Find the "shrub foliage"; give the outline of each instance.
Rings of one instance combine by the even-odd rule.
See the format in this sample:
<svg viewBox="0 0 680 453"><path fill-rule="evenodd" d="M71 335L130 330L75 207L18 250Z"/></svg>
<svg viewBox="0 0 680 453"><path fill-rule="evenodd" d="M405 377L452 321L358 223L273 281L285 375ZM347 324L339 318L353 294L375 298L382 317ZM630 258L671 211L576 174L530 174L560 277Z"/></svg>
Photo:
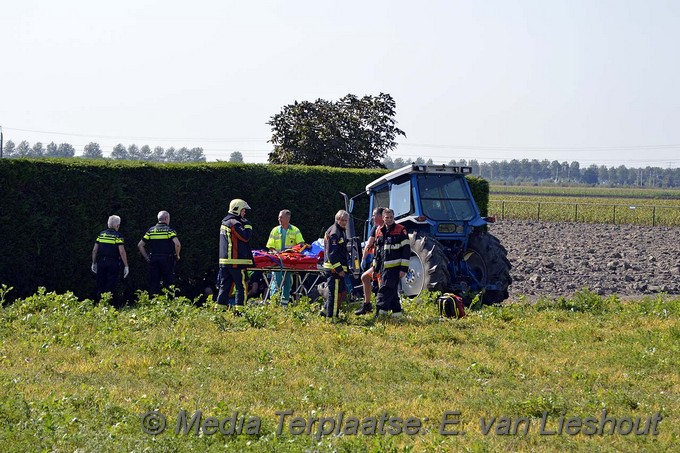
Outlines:
<svg viewBox="0 0 680 453"><path fill-rule="evenodd" d="M177 287L188 293L194 281L218 262L218 224L226 214L230 199L244 198L253 209L247 214L254 227L253 247L263 249L269 232L277 223L277 213L286 207L293 212L292 222L301 229L308 243L317 239L323 228L330 226L336 211L344 207L339 191L352 195L363 191L367 183L383 174L386 170L364 170L321 167L220 163L160 164L137 162L66 159L3 159L0 163L0 175L4 189L0 204L0 282L15 287L12 296L23 297L33 293L40 287L61 292L70 290L80 297L92 297L96 281L90 270L91 252L96 235L105 228L108 216L114 214L122 217L121 232L125 238L131 271L126 284L130 295L137 289L146 289L147 265L139 256L136 246L146 230L155 223L157 211L166 210L171 213L171 226L176 229L183 248L181 259L176 267ZM489 193L486 181L472 178L474 195L482 201L480 208L485 212ZM366 218L366 213L355 209L355 217Z"/></svg>

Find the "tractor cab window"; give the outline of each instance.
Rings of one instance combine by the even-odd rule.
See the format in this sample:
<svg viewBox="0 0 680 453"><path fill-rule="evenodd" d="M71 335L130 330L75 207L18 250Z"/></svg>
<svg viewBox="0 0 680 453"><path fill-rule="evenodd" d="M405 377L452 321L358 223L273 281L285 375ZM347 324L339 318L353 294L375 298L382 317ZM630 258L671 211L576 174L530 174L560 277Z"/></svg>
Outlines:
<svg viewBox="0 0 680 453"><path fill-rule="evenodd" d="M384 188L380 189L373 193L373 199L371 205L371 211L379 207L389 207L390 194L389 193L389 189L386 185Z"/></svg>
<svg viewBox="0 0 680 453"><path fill-rule="evenodd" d="M433 220L439 221L452 220L471 220L475 214L473 203L469 197L462 177L444 174L424 174L418 176L418 186L424 215Z"/></svg>
<svg viewBox="0 0 680 453"><path fill-rule="evenodd" d="M391 185L389 207L394 210L394 216L397 218L412 213L411 188L411 184L409 179L401 183Z"/></svg>

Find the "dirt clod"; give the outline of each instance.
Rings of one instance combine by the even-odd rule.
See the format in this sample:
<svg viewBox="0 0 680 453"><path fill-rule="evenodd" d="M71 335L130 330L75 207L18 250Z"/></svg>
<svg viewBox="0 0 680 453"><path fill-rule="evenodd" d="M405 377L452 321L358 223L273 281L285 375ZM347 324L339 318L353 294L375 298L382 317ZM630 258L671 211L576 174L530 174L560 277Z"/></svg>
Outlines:
<svg viewBox="0 0 680 453"><path fill-rule="evenodd" d="M602 295L636 296L661 292L680 295L680 280L677 261L680 256L680 228L627 225L540 222L506 220L490 225L489 232L498 238L508 251L508 258L513 266L511 273L513 280L510 290L511 298L521 296L568 296L573 294L575 289L587 288Z"/></svg>

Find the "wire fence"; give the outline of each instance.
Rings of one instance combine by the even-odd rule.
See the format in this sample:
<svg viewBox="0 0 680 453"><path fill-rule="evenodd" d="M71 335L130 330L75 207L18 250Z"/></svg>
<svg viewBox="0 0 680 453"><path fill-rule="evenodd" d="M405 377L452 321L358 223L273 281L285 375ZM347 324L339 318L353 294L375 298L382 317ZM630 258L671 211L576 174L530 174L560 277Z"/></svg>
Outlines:
<svg viewBox="0 0 680 453"><path fill-rule="evenodd" d="M680 226L680 206L642 205L590 203L521 201L509 200L489 200L488 211L490 215L502 220L568 221L573 222L596 223L631 224L658 226Z"/></svg>

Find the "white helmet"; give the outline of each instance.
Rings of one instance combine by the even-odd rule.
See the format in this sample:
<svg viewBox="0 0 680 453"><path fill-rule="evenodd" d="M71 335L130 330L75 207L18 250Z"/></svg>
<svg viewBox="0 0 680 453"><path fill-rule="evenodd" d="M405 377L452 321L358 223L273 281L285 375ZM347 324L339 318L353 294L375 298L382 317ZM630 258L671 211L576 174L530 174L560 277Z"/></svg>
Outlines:
<svg viewBox="0 0 680 453"><path fill-rule="evenodd" d="M240 215L242 209L251 209L247 202L242 199L234 199L230 202L229 209L229 213L236 215Z"/></svg>

